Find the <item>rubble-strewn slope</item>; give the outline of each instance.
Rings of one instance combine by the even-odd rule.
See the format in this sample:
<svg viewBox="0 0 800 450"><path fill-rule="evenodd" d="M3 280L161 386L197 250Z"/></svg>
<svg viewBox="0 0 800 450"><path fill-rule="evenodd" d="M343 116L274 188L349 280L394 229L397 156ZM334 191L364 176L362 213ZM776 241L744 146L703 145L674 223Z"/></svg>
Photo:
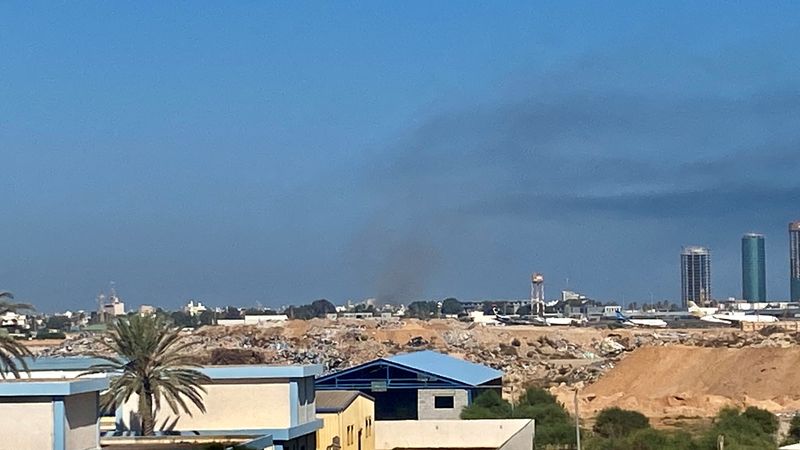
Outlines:
<svg viewBox="0 0 800 450"><path fill-rule="evenodd" d="M258 362L278 364L318 363L323 365L326 372L347 368L382 356L427 348L449 353L468 360L489 365L505 372L506 396L517 396L527 384L547 385L564 392L563 385L576 386L590 385L611 369L628 353L639 347L680 345L697 347L752 348L795 347L797 336L768 330L760 334L727 329L701 330L646 330L546 327L483 327L451 320L403 321L328 320L316 319L308 321L291 321L285 324L268 326L206 327L188 334L186 338L201 341L200 348L207 363L249 363ZM641 364L641 370L622 383L629 390L636 384L650 385L657 379L663 379L667 386L688 376L679 370L682 364L690 364L679 358L661 373L650 373L649 364ZM90 336L77 336L57 346L37 350L41 355L71 355L100 350ZM751 364L748 357L724 370L733 370L737 367ZM714 371L712 363L704 360L700 365ZM585 404L588 410L603 402L595 401ZM608 389L602 395L617 395ZM641 397L638 393L625 401ZM674 374L681 373L679 380Z"/></svg>
<svg viewBox="0 0 800 450"><path fill-rule="evenodd" d="M776 412L793 412L800 409L800 377L796 376L800 357L800 347L701 348L677 345L664 347L642 347L628 355L612 370L580 392L581 416L590 417L603 408L614 406L638 410L650 417L711 417L724 405L745 406L758 406ZM571 406L571 394L564 388L558 389L565 404Z"/></svg>

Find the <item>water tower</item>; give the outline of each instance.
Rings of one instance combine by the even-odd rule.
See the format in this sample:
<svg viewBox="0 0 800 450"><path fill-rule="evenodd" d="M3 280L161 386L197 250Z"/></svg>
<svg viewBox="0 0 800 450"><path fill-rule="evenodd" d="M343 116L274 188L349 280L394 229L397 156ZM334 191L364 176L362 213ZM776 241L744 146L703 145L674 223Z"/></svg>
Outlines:
<svg viewBox="0 0 800 450"><path fill-rule="evenodd" d="M544 276L540 273L533 273L531 277L531 315L542 316L544 315L544 308L545 304L544 295Z"/></svg>

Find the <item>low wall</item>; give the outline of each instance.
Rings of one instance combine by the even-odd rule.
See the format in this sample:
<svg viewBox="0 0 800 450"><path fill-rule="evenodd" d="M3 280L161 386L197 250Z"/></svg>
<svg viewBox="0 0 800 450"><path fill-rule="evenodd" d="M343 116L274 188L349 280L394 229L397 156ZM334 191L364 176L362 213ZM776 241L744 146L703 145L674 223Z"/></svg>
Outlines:
<svg viewBox="0 0 800 450"><path fill-rule="evenodd" d="M375 421L375 449L382 450L423 448L432 449L440 448L455 449L491 449L514 450L532 450L534 434L533 419L499 419L497 420L430 420L408 421Z"/></svg>

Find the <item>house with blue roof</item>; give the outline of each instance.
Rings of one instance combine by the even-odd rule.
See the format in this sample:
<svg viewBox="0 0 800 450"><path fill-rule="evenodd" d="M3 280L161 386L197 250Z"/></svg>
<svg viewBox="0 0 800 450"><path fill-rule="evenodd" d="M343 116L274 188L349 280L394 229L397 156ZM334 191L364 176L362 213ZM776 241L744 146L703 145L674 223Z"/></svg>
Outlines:
<svg viewBox="0 0 800 450"><path fill-rule="evenodd" d="M316 379L317 391L336 390L359 390L375 399L375 420L431 420L458 419L463 408L469 405L481 393L491 389L501 394L503 372L438 352L425 350L382 358Z"/></svg>

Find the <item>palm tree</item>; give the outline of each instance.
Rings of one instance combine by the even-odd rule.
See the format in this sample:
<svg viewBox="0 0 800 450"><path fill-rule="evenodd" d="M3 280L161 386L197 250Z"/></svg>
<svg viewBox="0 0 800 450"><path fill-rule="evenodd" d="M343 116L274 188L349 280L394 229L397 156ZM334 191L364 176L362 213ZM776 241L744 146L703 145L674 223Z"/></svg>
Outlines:
<svg viewBox="0 0 800 450"><path fill-rule="evenodd" d="M33 356L29 349L24 345L5 333L0 333L0 378L1 376L4 380L9 372L16 378L20 378L20 367L27 373L31 373L27 364L24 358ZM0 315L4 315L8 312L15 312L23 310L32 310L33 306L28 304L16 303L9 301L14 299L13 294L7 291L0 291Z"/></svg>
<svg viewBox="0 0 800 450"><path fill-rule="evenodd" d="M208 377L194 368L200 367L198 359L185 351L199 343L189 341L181 342L178 328L174 327L158 315L136 316L121 318L111 325L105 339L98 340L100 344L116 356L94 355L108 362L95 365L82 375L97 373L113 373L113 377L108 392L101 398L101 407L107 410L127 402L135 393L138 397L138 411L141 421L142 435L154 435L155 415L161 408L162 401L167 403L174 414L186 413L192 415L187 399L205 414L202 394L205 390L201 383L211 381Z"/></svg>
<svg viewBox="0 0 800 450"><path fill-rule="evenodd" d="M25 303L17 303L9 301L14 299L14 295L8 291L0 291L0 314L4 314L8 312L12 312L16 313L20 311L32 311L36 309L33 306L33 305Z"/></svg>

